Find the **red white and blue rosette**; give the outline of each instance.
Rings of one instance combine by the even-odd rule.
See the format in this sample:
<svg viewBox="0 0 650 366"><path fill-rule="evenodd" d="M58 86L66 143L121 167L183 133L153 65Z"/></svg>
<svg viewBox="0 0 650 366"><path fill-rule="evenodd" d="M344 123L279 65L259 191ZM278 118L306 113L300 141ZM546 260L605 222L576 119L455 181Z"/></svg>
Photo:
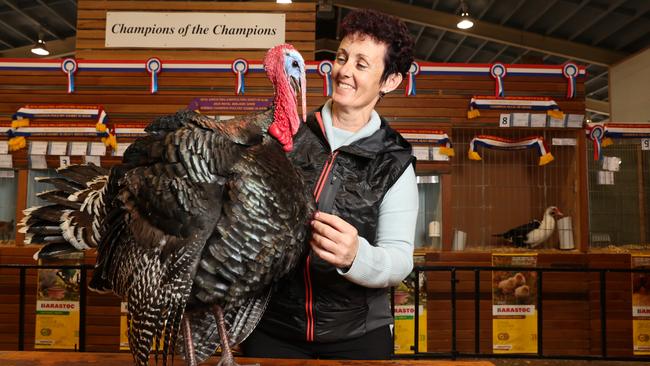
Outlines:
<svg viewBox="0 0 650 366"><path fill-rule="evenodd" d="M573 63L565 63L562 70L563 75L567 80L568 84L566 97L569 99L573 99L576 94L576 78L579 73L579 69L577 65Z"/></svg>
<svg viewBox="0 0 650 366"><path fill-rule="evenodd" d="M236 76L236 87L235 91L236 95L245 94L245 89L244 76L248 71L249 67L248 66L248 62L244 59L237 59L233 61L231 69Z"/></svg>
<svg viewBox="0 0 650 366"><path fill-rule="evenodd" d="M500 63L496 63L490 66L490 74L495 80L495 97L504 97L504 92L503 79L507 73L506 66Z"/></svg>
<svg viewBox="0 0 650 366"><path fill-rule="evenodd" d="M593 144L594 156L593 154L594 160L600 160L602 155L601 151L602 147L602 141L604 137L605 133L605 127L601 124L590 124L587 128L587 134L589 139L592 140Z"/></svg>
<svg viewBox="0 0 650 366"><path fill-rule="evenodd" d="M162 63L159 58L152 57L146 61L145 67L147 72L151 75L150 91L152 94L157 93L158 89L158 75L162 69Z"/></svg>
<svg viewBox="0 0 650 366"><path fill-rule="evenodd" d="M69 93L73 93L75 88L74 85L74 74L78 71L77 61L71 58L67 58L61 61L61 69L67 76L68 83L67 92Z"/></svg>
<svg viewBox="0 0 650 366"><path fill-rule="evenodd" d="M420 67L418 63L413 61L407 73L407 84L405 90L405 95L408 96L412 96L416 95L416 83L415 76L419 74L420 72Z"/></svg>
<svg viewBox="0 0 650 366"><path fill-rule="evenodd" d="M318 72L323 79L323 96L332 96L332 81L331 77L333 66L332 62L328 60L322 60L318 65Z"/></svg>

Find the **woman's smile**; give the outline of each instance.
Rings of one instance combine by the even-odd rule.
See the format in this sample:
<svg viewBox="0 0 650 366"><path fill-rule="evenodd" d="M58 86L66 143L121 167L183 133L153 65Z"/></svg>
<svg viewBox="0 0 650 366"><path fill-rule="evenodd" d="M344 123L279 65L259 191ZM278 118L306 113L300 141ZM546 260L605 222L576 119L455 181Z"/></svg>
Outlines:
<svg viewBox="0 0 650 366"><path fill-rule="evenodd" d="M371 36L354 34L345 37L341 43L334 63L332 72L334 84L334 88L332 96L335 112L344 111L348 113L355 113L359 119L359 127L366 123L378 99L384 83L380 82L384 67L384 60L387 50L387 44L374 40Z"/></svg>

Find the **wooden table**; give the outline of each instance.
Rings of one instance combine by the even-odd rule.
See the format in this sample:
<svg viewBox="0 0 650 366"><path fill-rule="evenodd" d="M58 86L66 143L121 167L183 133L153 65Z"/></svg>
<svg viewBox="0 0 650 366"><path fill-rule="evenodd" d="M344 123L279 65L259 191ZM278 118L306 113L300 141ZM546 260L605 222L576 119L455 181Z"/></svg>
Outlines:
<svg viewBox="0 0 650 366"><path fill-rule="evenodd" d="M129 366L133 364L131 353L102 353L80 352L16 351L0 351L0 365L5 366L85 366L89 365L106 366ZM338 366L346 365L359 366L439 366L495 366L489 361L462 361L440 360L401 360L379 361L302 360L243 358L236 358L237 362L241 365L252 364L258 364L265 366ZM214 357L204 364L216 366L218 358ZM174 360L174 364L180 366L185 365L184 360L178 358ZM154 365L153 358L150 365Z"/></svg>

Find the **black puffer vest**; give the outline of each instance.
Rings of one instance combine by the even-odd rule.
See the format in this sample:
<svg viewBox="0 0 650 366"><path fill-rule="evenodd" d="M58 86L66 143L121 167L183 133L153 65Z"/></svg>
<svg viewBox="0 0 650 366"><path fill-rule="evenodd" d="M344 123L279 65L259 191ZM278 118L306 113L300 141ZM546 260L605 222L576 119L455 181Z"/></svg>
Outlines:
<svg viewBox="0 0 650 366"><path fill-rule="evenodd" d="M313 187L319 210L337 215L355 227L360 235L374 245L380 204L385 194L414 159L411 154L411 146L382 119L381 128L372 135L331 152L322 127L319 111L311 113L294 138L294 150L289 156L294 165L301 170L308 186ZM266 333L286 339L326 342L338 341L358 337L369 331L392 322L386 289L370 289L355 284L340 276L335 268L312 253L295 270L279 283L263 318L258 327Z"/></svg>

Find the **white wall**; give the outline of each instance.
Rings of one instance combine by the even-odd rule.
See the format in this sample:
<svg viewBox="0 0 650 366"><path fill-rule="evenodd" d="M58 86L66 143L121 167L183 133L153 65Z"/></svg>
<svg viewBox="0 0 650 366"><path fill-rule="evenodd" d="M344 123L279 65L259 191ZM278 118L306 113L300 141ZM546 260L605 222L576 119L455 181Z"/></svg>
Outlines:
<svg viewBox="0 0 650 366"><path fill-rule="evenodd" d="M610 87L609 85L610 106L611 114L610 121L615 122L650 122L650 48L632 56L625 60L610 67L609 76Z"/></svg>

